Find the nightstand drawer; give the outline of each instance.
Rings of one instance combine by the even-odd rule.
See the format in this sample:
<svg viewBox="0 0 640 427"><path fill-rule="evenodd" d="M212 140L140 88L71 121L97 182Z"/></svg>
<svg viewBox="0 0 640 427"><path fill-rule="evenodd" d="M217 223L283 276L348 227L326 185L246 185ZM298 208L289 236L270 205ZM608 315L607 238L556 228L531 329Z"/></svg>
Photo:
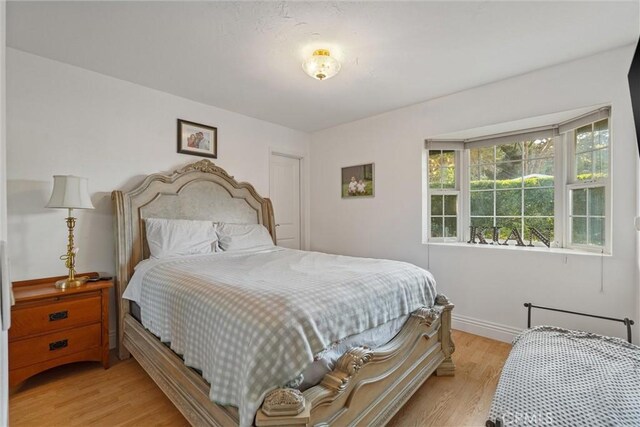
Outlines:
<svg viewBox="0 0 640 427"><path fill-rule="evenodd" d="M53 359L102 345L102 338L101 323L95 323L90 325L43 335L37 337L20 340L12 342L9 348L9 369L11 370L31 365L37 363Z"/></svg>
<svg viewBox="0 0 640 427"><path fill-rule="evenodd" d="M101 321L101 299L99 294L88 298L74 298L64 299L58 302L44 305L27 306L18 308L16 307L12 312L12 325L9 331L9 339L11 340L42 333L50 332L75 326L95 322Z"/></svg>
<svg viewBox="0 0 640 427"><path fill-rule="evenodd" d="M9 383L11 387L16 386L32 376L56 366L83 361L100 361L105 369L109 367L109 339L108 334L109 292L114 282L107 280L87 283L82 286L65 289L55 288L56 281L67 278L62 276L22 281L13 283L15 303L11 310L12 324L9 333Z"/></svg>

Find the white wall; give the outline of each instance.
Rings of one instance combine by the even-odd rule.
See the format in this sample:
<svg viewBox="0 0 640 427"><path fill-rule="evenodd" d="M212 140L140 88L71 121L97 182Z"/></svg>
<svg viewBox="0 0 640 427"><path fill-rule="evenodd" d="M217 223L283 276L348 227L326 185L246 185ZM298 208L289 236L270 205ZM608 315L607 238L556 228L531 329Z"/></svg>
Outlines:
<svg viewBox="0 0 640 427"><path fill-rule="evenodd" d="M6 40L6 3L4 0L0 2L0 240L5 240L7 235L6 198L6 125L6 68L5 64ZM0 328L0 426L4 426L8 425L8 333Z"/></svg>
<svg viewBox="0 0 640 427"><path fill-rule="evenodd" d="M638 211L638 162L626 75L633 50L628 47L510 79L319 132L311 136L311 249L330 252L405 260L433 270L440 289L456 303L456 327L503 339L525 324L523 302L529 301L608 315L639 317L636 236L632 222ZM50 193L53 173L87 175L96 211L78 212L77 242L80 249L77 270L97 270L113 273L113 247L110 190L132 188L144 175L162 170L169 171L198 158L175 153L175 120L179 117L219 127L219 164L240 179L254 183L261 194L268 195L269 148L308 153L310 138L305 134L15 50L7 49L7 129L9 236L14 280L66 273L58 257L65 249L64 211L43 209ZM612 104L614 221L613 256L604 259L605 292L600 292L600 257L466 247L427 246L422 244L422 148L425 137L603 103ZM340 197L340 167L371 161L376 162L376 198L344 201ZM622 335L622 326L539 315L534 320L587 328L610 334Z"/></svg>
<svg viewBox="0 0 640 427"><path fill-rule="evenodd" d="M7 151L8 217L13 279L18 280L67 274L63 264L58 257L66 251L65 211L44 208L50 195L53 174L73 174L87 177L95 211L77 211L76 243L80 250L75 270L114 272L114 247L110 193L116 189L127 190L138 184L146 174L163 171L170 172L185 164L203 158L176 153L176 119L180 118L218 127L218 159L213 161L240 180L252 183L261 195L268 196L270 148L307 154L310 138L308 134L188 100L93 72L9 48L7 54Z"/></svg>
<svg viewBox="0 0 640 427"><path fill-rule="evenodd" d="M632 224L637 211L638 188L637 177L638 159L627 78L633 47L625 47L580 60L541 70L312 134L311 207L311 243L314 250L362 256L381 257L408 261L431 270L437 279L439 291L448 295L455 304L455 327L505 340L511 339L512 333L527 325L523 303L527 301L615 317L628 316L640 322L637 304L638 297L637 234ZM613 172L613 207L614 211L613 256L604 259L604 292L600 292L600 258L595 256L569 255L489 248L422 245L422 151L425 138L447 133L583 107L602 103L612 104ZM376 197L370 199L342 200L340 196L340 167L375 161L376 181ZM624 336L623 325L535 314L534 322L550 322ZM638 342L638 326L634 333Z"/></svg>

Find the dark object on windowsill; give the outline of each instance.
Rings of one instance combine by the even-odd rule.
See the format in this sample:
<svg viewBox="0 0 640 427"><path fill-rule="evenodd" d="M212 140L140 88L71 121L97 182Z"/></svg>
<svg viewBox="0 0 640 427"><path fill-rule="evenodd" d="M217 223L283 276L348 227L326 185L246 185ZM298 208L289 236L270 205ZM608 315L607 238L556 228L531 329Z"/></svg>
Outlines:
<svg viewBox="0 0 640 427"><path fill-rule="evenodd" d="M632 343L632 333L631 326L634 325L634 321L628 318L623 319L589 314L565 310L534 305L531 303L524 303L524 306L528 309L527 318L527 328L531 328L531 309L534 308L577 315L607 320L618 322L625 324L627 331L627 339L629 343Z"/></svg>
<svg viewBox="0 0 640 427"><path fill-rule="evenodd" d="M534 227L529 227L530 236L529 239L529 244L525 244L519 230L514 228L504 242L499 242L499 232L501 228L495 226L491 227L475 226L471 225L470 227L470 239L466 242L470 244L497 245L509 246L509 241L513 240L517 242L515 246L526 247L532 247L536 246L533 244L534 238L543 243L548 248L550 248L551 240L550 242L551 230L550 228L546 237L544 234ZM490 242L485 239L485 230L492 230L492 241Z"/></svg>

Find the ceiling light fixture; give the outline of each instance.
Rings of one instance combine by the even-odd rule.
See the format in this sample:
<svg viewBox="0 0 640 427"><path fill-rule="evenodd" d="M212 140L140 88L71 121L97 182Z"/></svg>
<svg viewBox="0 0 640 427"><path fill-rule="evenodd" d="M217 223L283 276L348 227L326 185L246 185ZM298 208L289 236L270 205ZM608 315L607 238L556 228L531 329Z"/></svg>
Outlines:
<svg viewBox="0 0 640 427"><path fill-rule="evenodd" d="M340 71L341 67L340 63L330 55L330 51L326 49L319 49L314 51L313 55L304 61L302 65L304 71L310 76L321 81L333 77Z"/></svg>

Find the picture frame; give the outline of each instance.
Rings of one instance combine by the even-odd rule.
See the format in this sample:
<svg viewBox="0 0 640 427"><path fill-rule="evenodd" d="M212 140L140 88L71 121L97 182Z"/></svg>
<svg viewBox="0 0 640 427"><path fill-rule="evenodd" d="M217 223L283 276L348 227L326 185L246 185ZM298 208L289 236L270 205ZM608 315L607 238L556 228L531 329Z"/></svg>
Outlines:
<svg viewBox="0 0 640 427"><path fill-rule="evenodd" d="M366 163L358 165L342 167L341 170L341 195L343 199L349 199L368 198L375 197L375 163Z"/></svg>
<svg viewBox="0 0 640 427"><path fill-rule="evenodd" d="M181 119L177 119L177 153L187 154L217 159L217 128Z"/></svg>

